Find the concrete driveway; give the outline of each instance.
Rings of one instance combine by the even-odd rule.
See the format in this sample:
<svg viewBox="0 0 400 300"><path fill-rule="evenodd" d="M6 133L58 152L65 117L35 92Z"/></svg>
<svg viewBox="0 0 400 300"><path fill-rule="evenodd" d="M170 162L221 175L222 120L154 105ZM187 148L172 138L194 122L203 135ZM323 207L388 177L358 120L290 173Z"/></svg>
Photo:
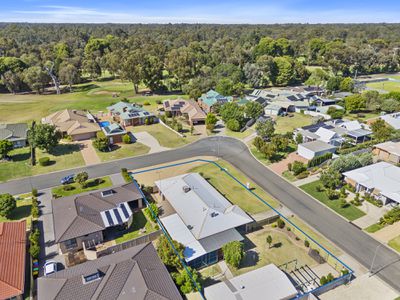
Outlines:
<svg viewBox="0 0 400 300"><path fill-rule="evenodd" d="M92 141L93 140L83 140L85 141L80 141L79 143L81 146L81 153L85 162L86 165L91 165L100 163L101 161L96 152L96 151L93 146Z"/></svg>
<svg viewBox="0 0 400 300"><path fill-rule="evenodd" d="M51 189L45 189L39 191L39 195L38 199L40 203L39 205L41 210L41 213L38 222L39 229L41 230L41 251L39 257L39 267L40 265L39 275L42 276L43 274L43 266L46 260L53 260L59 263L58 266L60 270L65 262L63 255L59 255L57 244L55 244L54 239L53 219L51 199L52 200Z"/></svg>
<svg viewBox="0 0 400 300"><path fill-rule="evenodd" d="M167 150L169 150L169 148L164 147L159 144L158 140L151 135L147 132L137 132L133 134L137 140L137 142L139 142L149 147L150 149L149 153L154 153L161 152Z"/></svg>

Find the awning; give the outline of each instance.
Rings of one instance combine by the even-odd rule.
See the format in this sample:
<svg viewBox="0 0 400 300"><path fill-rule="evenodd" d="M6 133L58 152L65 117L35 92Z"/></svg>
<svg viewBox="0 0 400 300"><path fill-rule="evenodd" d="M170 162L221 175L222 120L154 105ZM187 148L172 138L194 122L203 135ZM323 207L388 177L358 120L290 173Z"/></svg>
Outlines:
<svg viewBox="0 0 400 300"><path fill-rule="evenodd" d="M108 210L100 212L103 222L106 228L109 227L123 224L129 220L130 216L132 216L132 212L127 202L122 202L118 207Z"/></svg>

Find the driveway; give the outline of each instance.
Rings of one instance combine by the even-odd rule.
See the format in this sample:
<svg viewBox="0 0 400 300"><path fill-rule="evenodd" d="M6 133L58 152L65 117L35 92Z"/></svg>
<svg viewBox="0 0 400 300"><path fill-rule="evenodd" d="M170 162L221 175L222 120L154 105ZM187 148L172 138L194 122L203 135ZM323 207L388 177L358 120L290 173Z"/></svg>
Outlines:
<svg viewBox="0 0 400 300"><path fill-rule="evenodd" d="M159 144L158 140L151 135L147 132L136 132L134 135L137 140L137 142L139 142L149 147L150 149L149 153L154 153L161 152L167 150L169 150L169 148L164 147Z"/></svg>
<svg viewBox="0 0 400 300"><path fill-rule="evenodd" d="M299 161L305 163L307 163L307 160L296 153L294 152L292 152L284 159L276 163L274 163L269 166L271 170L280 175L285 171L288 170L287 166L289 163L293 163L295 161Z"/></svg>
<svg viewBox="0 0 400 300"><path fill-rule="evenodd" d="M43 266L46 260L53 260L59 263L58 265L59 269L65 262L63 255L59 254L57 245L54 241L54 236L52 206L51 201L52 197L51 192L51 188L48 189L40 190L38 199L40 203L41 214L38 221L39 228L42 234L40 242L41 244L41 251L39 257L39 267L40 265L39 275L42 276L43 274Z"/></svg>
<svg viewBox="0 0 400 300"><path fill-rule="evenodd" d="M86 165L91 165L100 163L101 161L96 152L96 151L93 146L92 141L93 140L83 140L85 141L80 141L79 143L81 146L81 153L85 162Z"/></svg>

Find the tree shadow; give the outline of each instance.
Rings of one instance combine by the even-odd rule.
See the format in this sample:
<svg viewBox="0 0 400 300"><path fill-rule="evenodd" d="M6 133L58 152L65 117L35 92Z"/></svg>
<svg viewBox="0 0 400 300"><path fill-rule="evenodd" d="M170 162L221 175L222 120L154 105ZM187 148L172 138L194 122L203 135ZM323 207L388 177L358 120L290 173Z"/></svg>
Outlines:
<svg viewBox="0 0 400 300"><path fill-rule="evenodd" d="M84 92L89 91L96 88L100 88L101 87L97 85L92 83L87 83L89 84L86 84L78 86L74 86L73 88L73 92Z"/></svg>
<svg viewBox="0 0 400 300"><path fill-rule="evenodd" d="M54 147L48 152L51 154L55 156L60 156L75 153L73 152L78 152L81 150L81 146L77 144L60 144L55 147Z"/></svg>
<svg viewBox="0 0 400 300"><path fill-rule="evenodd" d="M25 205L17 207L13 210L10 217L9 216L9 220L21 220L21 219L29 217L31 213L31 209L32 205L30 204L26 205Z"/></svg>
<svg viewBox="0 0 400 300"><path fill-rule="evenodd" d="M240 268L243 268L255 266L259 261L259 255L256 251L252 250L248 250L247 252L246 250L244 257L241 262L240 264Z"/></svg>
<svg viewBox="0 0 400 300"><path fill-rule="evenodd" d="M279 243L275 243L270 247L273 248L281 248L283 244L281 243L283 242L277 242Z"/></svg>
<svg viewBox="0 0 400 300"><path fill-rule="evenodd" d="M17 162L21 161L25 161L29 159L30 157L30 151L22 153L20 153L12 155L12 161Z"/></svg>

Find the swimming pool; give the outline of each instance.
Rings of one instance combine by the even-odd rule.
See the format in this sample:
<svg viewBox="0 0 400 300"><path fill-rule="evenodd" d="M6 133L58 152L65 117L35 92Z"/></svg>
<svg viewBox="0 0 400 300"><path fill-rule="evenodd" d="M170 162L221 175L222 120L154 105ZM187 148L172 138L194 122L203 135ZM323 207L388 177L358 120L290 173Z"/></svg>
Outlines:
<svg viewBox="0 0 400 300"><path fill-rule="evenodd" d="M110 125L110 122L108 121L103 121L98 123L100 127L106 127Z"/></svg>

